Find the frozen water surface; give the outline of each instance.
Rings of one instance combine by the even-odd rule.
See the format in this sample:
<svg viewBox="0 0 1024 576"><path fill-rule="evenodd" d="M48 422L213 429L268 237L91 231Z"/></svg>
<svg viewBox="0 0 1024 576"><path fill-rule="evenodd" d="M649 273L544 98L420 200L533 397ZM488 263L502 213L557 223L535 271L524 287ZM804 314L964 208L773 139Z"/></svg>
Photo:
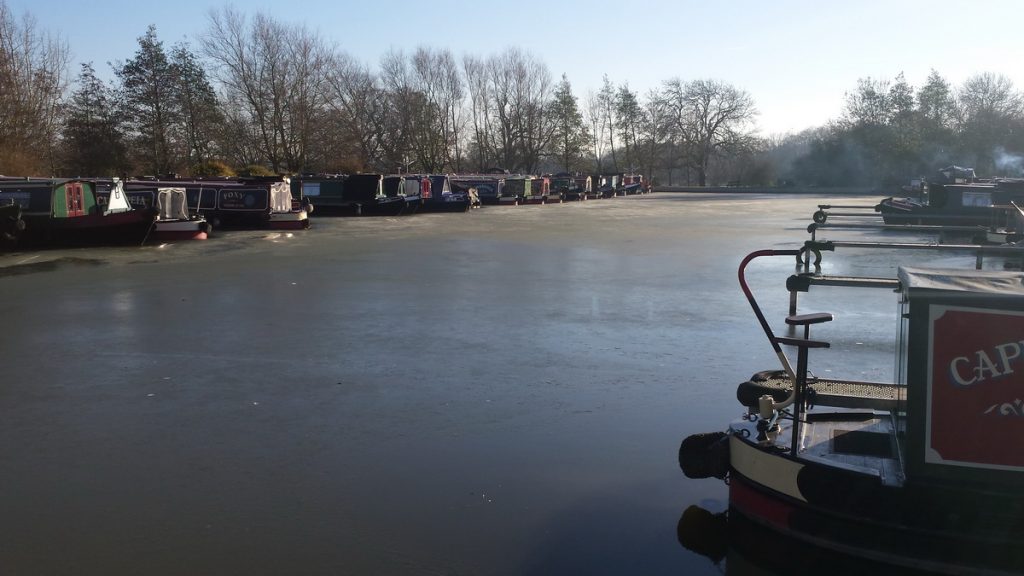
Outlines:
<svg viewBox="0 0 1024 576"><path fill-rule="evenodd" d="M690 504L725 507L726 486L718 480L688 481L676 466L677 443L691 433L719 430L740 413L734 386L754 372L778 366L735 280L739 259L754 249L799 247L817 203L873 203L877 198L656 195L553 206L490 207L468 214L428 214L402 218L314 219L314 229L297 233L235 232L201 242L134 249L108 248L15 253L0 256L4 319L0 397L0 566L9 574L719 574L719 567L678 545L674 527ZM862 379L891 378L896 302L891 292L824 288L801 297L801 311L833 311L837 320L814 330L835 347L812 356L812 369ZM825 273L893 276L900 262L972 265L973 257L849 250L825 255ZM788 301L784 283L795 262L778 258L753 263L750 277L769 319L781 330ZM822 237L861 238L866 233L834 231Z"/></svg>

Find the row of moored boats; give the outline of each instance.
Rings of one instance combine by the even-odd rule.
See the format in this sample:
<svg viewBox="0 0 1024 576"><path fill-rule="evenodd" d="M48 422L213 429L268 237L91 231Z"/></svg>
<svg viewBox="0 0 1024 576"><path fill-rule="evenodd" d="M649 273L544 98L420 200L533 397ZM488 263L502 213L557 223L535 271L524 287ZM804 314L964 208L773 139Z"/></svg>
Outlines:
<svg viewBox="0 0 1024 576"><path fill-rule="evenodd" d="M649 186L640 175L613 174L597 175L562 174L541 176L498 174L444 175L321 174L286 177L204 178L33 178L0 176L0 244L6 247L67 246L90 244L140 244L208 238L213 229L306 229L315 205L320 214L353 215L397 215L424 212L464 212L483 205L551 204L649 192Z"/></svg>

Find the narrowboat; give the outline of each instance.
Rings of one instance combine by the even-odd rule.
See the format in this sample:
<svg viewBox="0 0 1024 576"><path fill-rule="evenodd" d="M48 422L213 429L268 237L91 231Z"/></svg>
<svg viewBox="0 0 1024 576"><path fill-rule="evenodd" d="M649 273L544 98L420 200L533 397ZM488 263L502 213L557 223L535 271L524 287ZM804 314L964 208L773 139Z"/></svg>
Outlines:
<svg viewBox="0 0 1024 576"><path fill-rule="evenodd" d="M532 176L515 175L511 175L505 178L505 182L499 202L502 205L517 205L521 204L534 203L539 204L543 202L540 196L533 198Z"/></svg>
<svg viewBox="0 0 1024 576"><path fill-rule="evenodd" d="M617 196L622 193L622 173L603 174L604 185L601 187L602 196L606 198Z"/></svg>
<svg viewBox="0 0 1024 576"><path fill-rule="evenodd" d="M913 195L902 197L891 197L881 200L874 208L886 224L912 224L957 226L986 226L992 228L1005 224L1005 209L1011 201L1024 202L1024 180L999 178L987 180L979 179L972 168L966 168L953 165L937 171L931 178L920 178L912 180L910 186L904 186L903 191Z"/></svg>
<svg viewBox="0 0 1024 576"><path fill-rule="evenodd" d="M206 240L213 228L203 216L189 214L185 188L154 186L150 188L138 188L123 191L134 210L157 210L157 218L153 228L146 240L157 243L184 240ZM101 205L106 205L111 195L119 184L115 180L97 181L97 195Z"/></svg>
<svg viewBox="0 0 1024 576"><path fill-rule="evenodd" d="M500 204L505 193L504 188L507 180L502 176L490 175L457 175L450 177L451 186L455 192L468 192L472 189L475 189L479 201L482 205L487 204Z"/></svg>
<svg viewBox="0 0 1024 576"><path fill-rule="evenodd" d="M401 214L405 209L406 205L405 198L396 193L390 196L385 194L383 184L384 176L380 174L357 174L348 176L345 181L345 198L355 206L356 214L363 215L374 215L395 216Z"/></svg>
<svg viewBox="0 0 1024 576"><path fill-rule="evenodd" d="M19 245L142 244L152 229L157 217L156 209L133 210L118 180L107 202L101 203L97 194L97 181L87 179L63 179L27 178L0 180L0 202L18 205L24 226L19 238Z"/></svg>
<svg viewBox="0 0 1024 576"><path fill-rule="evenodd" d="M624 195L630 195L643 194L647 192L646 186L642 175L634 174L624 174L622 177L622 191Z"/></svg>
<svg viewBox="0 0 1024 576"><path fill-rule="evenodd" d="M605 198L611 196L611 190L608 186L606 179L603 175L596 174L591 176L592 187L587 197L589 199L594 199Z"/></svg>
<svg viewBox="0 0 1024 576"><path fill-rule="evenodd" d="M883 199L874 209L881 214L885 224L913 224L997 227L1005 225L1006 208L1013 202L1024 203L1024 180L1014 179L996 179L989 182L974 182L963 184L922 183L919 197L891 198Z"/></svg>
<svg viewBox="0 0 1024 576"><path fill-rule="evenodd" d="M430 175L420 174L407 174L405 177L405 194L407 205L407 210L411 213L415 213L423 210L425 204L432 200L433 192L433 181Z"/></svg>
<svg viewBox="0 0 1024 576"><path fill-rule="evenodd" d="M125 189L128 193L151 190L155 187L184 188L190 217L204 217L215 228L240 228L301 229L309 227L308 213L311 206L296 206L293 200L289 178L273 177L259 177L261 178L212 179L131 180L125 183Z"/></svg>
<svg viewBox="0 0 1024 576"><path fill-rule="evenodd" d="M593 193L592 182L592 177L585 175L577 175L572 178L579 195L579 200L585 200L591 198Z"/></svg>
<svg viewBox="0 0 1024 576"><path fill-rule="evenodd" d="M412 214L419 210L421 202L421 183L420 179L410 175L386 175L383 180L383 190L386 197L389 198L397 199L402 203L403 207L399 214Z"/></svg>
<svg viewBox="0 0 1024 576"><path fill-rule="evenodd" d="M313 211L313 206L305 197L294 199L291 190L290 177L285 176L277 178L263 179L257 181L269 187L269 194L271 202L271 209L267 219L267 228L275 230L293 230L306 229L310 228L309 213Z"/></svg>
<svg viewBox="0 0 1024 576"><path fill-rule="evenodd" d="M532 195L535 199L538 195L541 199L540 203L544 204L553 203L563 203L563 198L560 192L551 188L551 176L535 176L532 182Z"/></svg>
<svg viewBox="0 0 1024 576"><path fill-rule="evenodd" d="M423 200L421 210L429 212L464 212L481 205L475 188L470 188L457 191L453 190L450 177L446 175L429 175L430 195Z"/></svg>
<svg viewBox="0 0 1024 576"><path fill-rule="evenodd" d="M566 172L562 172L551 176L551 194L557 194L560 199L565 200L587 200L587 194L585 190L580 187L580 182L578 178ZM588 181L591 179L587 177Z"/></svg>
<svg viewBox="0 0 1024 576"><path fill-rule="evenodd" d="M899 267L896 278L829 277L810 272L789 276L790 312L785 321L792 335L775 335L745 280L748 264L761 257L800 257L801 250L762 250L749 254L738 267L739 284L783 369L759 373L739 386L736 397L747 411L724 432L689 436L679 448L679 462L688 478L726 478L729 489L729 520L738 517L805 543L898 567L948 574L1022 574L1024 566L1024 453L1015 441L1024 436L1024 272ZM834 320L828 312L797 313L797 294L815 286L886 288L896 292L893 326L898 335L893 382L864 382L815 376L808 368L810 354L822 355L831 343L811 337L811 328ZM782 347L797 351L795 369ZM779 550L779 554L800 554L799 550Z"/></svg>
<svg viewBox="0 0 1024 576"><path fill-rule="evenodd" d="M292 196L294 200L304 201L315 203L316 208L325 213L335 214L340 213L354 215L358 214L358 205L345 197L345 186L346 175L338 174L305 174L291 179Z"/></svg>

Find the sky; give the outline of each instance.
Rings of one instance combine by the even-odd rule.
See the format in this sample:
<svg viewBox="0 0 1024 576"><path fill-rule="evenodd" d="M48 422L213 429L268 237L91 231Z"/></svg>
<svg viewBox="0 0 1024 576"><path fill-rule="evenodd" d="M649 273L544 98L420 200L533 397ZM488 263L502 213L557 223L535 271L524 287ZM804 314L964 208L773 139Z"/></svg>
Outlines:
<svg viewBox="0 0 1024 576"><path fill-rule="evenodd" d="M420 46L449 49L456 55L489 56L514 45L528 51L547 64L555 80L566 74L581 104L588 92L599 89L605 75L615 84L625 83L642 95L671 78L721 80L750 93L758 110L757 125L762 136L779 135L821 125L841 115L845 94L856 88L858 78L893 80L900 72L915 87L922 85L933 68L955 86L977 73L992 72L1008 76L1018 89L1024 89L1024 43L1019 40L1024 3L1017 0L930 1L862 0L851 2L780 0L681 0L493 1L485 0L265 0L229 3L207 0L178 0L150 3L137 0L3 0L15 14L30 13L41 29L67 39L72 55L72 74L77 74L79 62L92 62L98 73L113 76L107 63L131 59L148 25L153 23L166 47L185 40L198 52L198 38L207 31L209 11L231 6L247 15L261 12L283 22L305 26L360 61L375 66L390 49L411 52Z"/></svg>

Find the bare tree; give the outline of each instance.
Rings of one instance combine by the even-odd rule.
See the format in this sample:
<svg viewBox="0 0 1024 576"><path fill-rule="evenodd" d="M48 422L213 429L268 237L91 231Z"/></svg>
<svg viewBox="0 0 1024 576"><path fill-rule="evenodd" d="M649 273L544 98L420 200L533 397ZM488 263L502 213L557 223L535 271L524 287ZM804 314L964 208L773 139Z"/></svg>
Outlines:
<svg viewBox="0 0 1024 576"><path fill-rule="evenodd" d="M665 101L656 89L650 89L646 97L640 128L639 139L637 146L639 156L644 172L648 177L653 179L655 167L661 163L660 158L665 152L665 144L670 131L668 110Z"/></svg>
<svg viewBox="0 0 1024 576"><path fill-rule="evenodd" d="M616 127L619 132L624 148L624 158L625 166L628 170L633 171L637 170L639 133L643 122L644 111L641 107L635 93L630 90L627 83L623 83L619 88L615 96L615 105Z"/></svg>
<svg viewBox="0 0 1024 576"><path fill-rule="evenodd" d="M684 83L678 79L671 79L664 84L663 95L671 116L674 129L689 158L689 163L697 172L699 186L707 185L707 174L711 159L718 154L740 151L751 144L753 122L756 112L752 98L746 92L724 83L712 80L698 80Z"/></svg>
<svg viewBox="0 0 1024 576"><path fill-rule="evenodd" d="M383 155L383 143L387 135L388 102L385 91L380 87L377 77L365 66L354 61L345 54L337 54L334 60L332 71L328 76L330 91L328 102L332 112L338 121L340 143L337 143L340 165L348 166L355 171L371 168L382 170L378 165Z"/></svg>
<svg viewBox="0 0 1024 576"><path fill-rule="evenodd" d="M614 87L606 74L604 75L602 87L596 97L596 101L600 114L602 129L602 133L606 135L612 162L612 169L617 172L619 168L616 151L615 139L616 127L616 95Z"/></svg>
<svg viewBox="0 0 1024 576"><path fill-rule="evenodd" d="M422 126L427 132L419 131L414 135L418 150L417 154L420 166L424 171L437 172L442 171L447 167L455 168L459 154L459 144L458 140L464 89L454 58L449 50L437 51L420 46L412 56L412 69L414 77L426 101Z"/></svg>
<svg viewBox="0 0 1024 576"><path fill-rule="evenodd" d="M258 137L264 159L274 171L304 171L323 128L322 120L327 106L327 76L334 52L315 34L303 26L286 25L258 12L249 23L245 17L230 7L219 12L210 12L209 27L201 42L204 52L215 64L215 78L221 83L227 99L236 99L244 104L243 110Z"/></svg>
<svg viewBox="0 0 1024 576"><path fill-rule="evenodd" d="M0 173L25 174L53 173L56 169L57 135L61 103L68 79L69 52L66 42L58 36L52 36L38 29L34 18L27 13L19 20L15 18L4 0L0 0Z"/></svg>
<svg viewBox="0 0 1024 576"><path fill-rule="evenodd" d="M491 143L492 101L487 65L485 61L470 55L466 55L463 60L463 69L466 80L470 106L470 114L473 131L471 143L473 162L477 171L482 171L494 162L494 151Z"/></svg>
<svg viewBox="0 0 1024 576"><path fill-rule="evenodd" d="M530 172L538 168L543 154L552 136L553 124L545 113L550 99L552 87L550 73L545 64L533 56L516 48L510 48L504 52L490 57L484 65L472 58L465 61L476 136L474 144L484 153L490 154L489 159L510 170Z"/></svg>
<svg viewBox="0 0 1024 576"><path fill-rule="evenodd" d="M991 73L984 73L968 78L958 92L958 101L961 114L960 137L965 156L973 159L977 167L984 173L993 174L997 168L996 164L997 148L1006 147L1011 140L1013 129L1024 121L1024 99L1007 77Z"/></svg>

